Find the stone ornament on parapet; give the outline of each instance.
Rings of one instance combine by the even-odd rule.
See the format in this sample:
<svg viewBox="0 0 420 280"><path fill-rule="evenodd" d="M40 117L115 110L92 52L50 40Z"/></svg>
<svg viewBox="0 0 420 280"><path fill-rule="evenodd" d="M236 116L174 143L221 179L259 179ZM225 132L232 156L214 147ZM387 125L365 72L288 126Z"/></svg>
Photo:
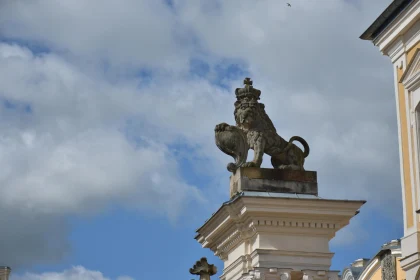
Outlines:
<svg viewBox="0 0 420 280"><path fill-rule="evenodd" d="M317 196L318 192L317 172L313 171L293 170L288 170L248 167L239 167L230 177L230 198L232 198L236 195L243 192L254 192L277 193L282 193L310 195Z"/></svg>
<svg viewBox="0 0 420 280"><path fill-rule="evenodd" d="M244 88L236 88L235 93L237 100L234 104L234 114L236 125L232 126L226 123L216 124L215 131L215 141L218 148L235 159L235 163L229 163L227 168L230 172L234 172L241 167L260 167L262 163L264 154L271 156L271 163L275 169L300 170L304 170L304 163L305 159L309 154L309 145L304 139L298 136L292 136L288 142L278 134L271 120L265 111L265 105L259 102L261 91L253 87L253 81L249 78L245 78L244 83ZM250 149L254 150L254 157L252 161L247 161L248 152ZM304 152L292 142L299 141L304 148Z"/></svg>
<svg viewBox="0 0 420 280"><path fill-rule="evenodd" d="M217 267L212 264L208 264L208 260L204 257L202 258L196 262L193 267L189 269L190 274L196 275L200 275L200 280L210 280L210 276L211 276L217 273Z"/></svg>
<svg viewBox="0 0 420 280"><path fill-rule="evenodd" d="M236 101L234 105L234 115L236 126L225 123L218 124L215 129L215 141L218 148L228 155L233 157L234 162L228 164L227 169L232 173L230 177L230 199L222 204L220 208L196 230L197 234L195 238L203 247L209 249L225 263L220 280L338 280L338 271L329 271L334 253L330 251L330 241L338 231L347 225L366 201L354 200L325 199L318 196L317 172L304 170L304 162L309 153L309 146L305 140L295 135L288 141L277 134L276 129L265 111L265 106L259 102L261 91L254 88L251 79L245 78L244 87L236 89ZM271 156L271 163L274 168L261 168L264 153ZM254 150L254 157L250 162L247 158L250 149ZM303 146L302 150L292 142L296 140Z"/></svg>

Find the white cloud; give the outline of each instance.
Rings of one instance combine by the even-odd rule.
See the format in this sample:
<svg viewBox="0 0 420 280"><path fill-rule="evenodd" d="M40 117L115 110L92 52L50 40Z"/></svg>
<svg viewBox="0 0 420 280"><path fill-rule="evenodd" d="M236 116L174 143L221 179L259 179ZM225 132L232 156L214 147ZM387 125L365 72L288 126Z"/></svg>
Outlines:
<svg viewBox="0 0 420 280"><path fill-rule="evenodd" d="M21 276L15 275L11 275L11 280L113 280L110 278L105 277L100 271L95 271L89 270L81 266L75 266L70 269L65 270L62 272L46 272L39 274L31 273L27 273ZM133 280L135 279L127 276L120 276L114 280Z"/></svg>
<svg viewBox="0 0 420 280"><path fill-rule="evenodd" d="M337 232L335 237L330 241L330 246L348 246L354 244L361 244L366 240L369 238L369 234L359 219L355 218L352 218L349 225L348 225L342 229Z"/></svg>
<svg viewBox="0 0 420 280"><path fill-rule="evenodd" d="M174 11L159 1L73 1L63 4L53 1L4 1L0 10L2 33L10 39L16 39L50 48L52 53L38 55L25 48L6 43L0 44L0 96L15 103L15 110L0 105L0 186L1 202L14 212L17 206L45 215L47 224L57 222L47 216L53 213L64 215L98 210L105 204L115 201L150 209L160 209L167 214L177 213L185 198L196 199L201 197L197 189L185 183L177 171L178 161L168 146L185 142L189 149L182 156L191 158L196 163L194 172L204 172L216 179L220 192L228 193L228 174L224 167L230 159L215 148L213 130L218 122L233 123L233 90L225 91L207 82L215 76L215 63L227 58L240 62L250 72L256 87L262 90L262 100L279 133L285 138L301 134L312 146L306 168L318 171L320 195L324 197L365 199L377 208L391 200L386 215L398 215L401 206L396 123L391 64L368 42L361 41L357 38L387 4L363 0L357 5L344 1L328 0L321 4L310 1L295 1L291 9L278 0L214 1L174 1ZM203 79L189 79L187 72L187 61L197 55L210 64L210 74ZM157 70L148 86L128 70L151 67ZM241 80L222 78L232 88L241 86ZM32 114L24 114L27 104L32 109ZM106 71L102 68L104 62L112 64ZM264 166L269 167L269 161L265 159Z"/></svg>
<svg viewBox="0 0 420 280"><path fill-rule="evenodd" d="M72 213L79 212L111 199L116 201L129 198L135 193L137 199L146 202L151 198L158 200L171 200L171 206L175 207L189 193L196 193L193 187L187 185L176 177L176 163L164 145L147 139L147 133L140 131L135 135L145 143L138 147L124 135L124 121L129 118L133 108L126 106L134 96L136 92L122 93L115 97L115 88L105 82L92 80L73 66L54 56L47 55L40 57L28 55L28 50L13 46L2 44L0 50L1 63L0 72L7 77L0 87L2 98L11 103L24 103L30 105L32 113L25 114L16 108L2 107L0 113L10 117L0 123L3 132L0 141L0 164L5 166L0 174L2 183L0 199L4 205L38 211L54 213ZM155 184L151 177L157 173L161 178L159 184ZM176 210L172 208L163 210L169 214ZM161 187L172 181L173 187ZM21 118L27 118L26 122L20 123ZM171 192L174 187L177 191ZM12 56L6 54L19 54Z"/></svg>
<svg viewBox="0 0 420 280"><path fill-rule="evenodd" d="M144 1L126 0L122 2L108 1L87 1L80 0L61 3L54 1L32 1L21 0L17 1L3 1L1 5L0 14L3 35L15 38L24 38L32 40L61 52L66 52L96 59L103 59L117 65L147 65L153 67L162 66L174 69L182 68L185 63L188 49L174 53L173 49L183 45L181 39L187 37L180 33L179 25L176 18L164 1Z"/></svg>
<svg viewBox="0 0 420 280"><path fill-rule="evenodd" d="M35 216L43 221L38 229L32 229L43 235L54 235L59 244L52 248L47 247L48 239L27 237L24 242L15 234L9 234L5 231L1 237L9 239L0 246L0 252L9 252L1 257L14 267L36 260L49 260L57 258L69 250L65 241L66 227L51 230L51 226L65 215L82 214L99 211L110 203L117 203L134 209L151 210L156 214L167 216L173 220L194 201L206 201L197 188L186 183L178 173L178 164L172 152L167 148L165 139L150 139L151 134L141 129L137 130L126 125L127 120L146 125L156 125L153 121L136 117L142 112L141 98L135 98L139 93L134 85L118 86L89 75L77 66L55 55L35 55L27 49L14 45L1 43L0 48L0 72L3 78L0 88L0 98L9 105L0 106L0 128L2 132L0 139L0 202L11 230L33 226L29 219ZM10 252L21 252L10 248L24 244L34 252L23 258Z"/></svg>

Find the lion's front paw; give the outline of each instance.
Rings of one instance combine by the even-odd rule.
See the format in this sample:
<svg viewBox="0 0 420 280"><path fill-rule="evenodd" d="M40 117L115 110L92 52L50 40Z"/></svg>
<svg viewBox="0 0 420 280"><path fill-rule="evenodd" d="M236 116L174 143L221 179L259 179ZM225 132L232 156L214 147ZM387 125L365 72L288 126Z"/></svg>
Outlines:
<svg viewBox="0 0 420 280"><path fill-rule="evenodd" d="M243 164L242 167L258 167L256 163L252 162L247 162Z"/></svg>
<svg viewBox="0 0 420 280"><path fill-rule="evenodd" d="M230 126L226 123L222 123L217 125L216 124L215 131L215 132L219 132L227 130L227 128Z"/></svg>

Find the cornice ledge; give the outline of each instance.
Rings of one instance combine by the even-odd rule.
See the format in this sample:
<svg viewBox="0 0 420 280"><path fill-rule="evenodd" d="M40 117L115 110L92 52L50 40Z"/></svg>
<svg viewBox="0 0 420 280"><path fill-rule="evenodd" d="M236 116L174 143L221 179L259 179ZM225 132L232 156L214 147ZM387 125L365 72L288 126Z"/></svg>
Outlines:
<svg viewBox="0 0 420 280"><path fill-rule="evenodd" d="M405 88L409 91L413 91L417 89L420 85L420 49L416 49L414 56L407 67L401 78L399 82L402 82Z"/></svg>
<svg viewBox="0 0 420 280"><path fill-rule="evenodd" d="M318 257L331 259L334 255L334 253L314 252L293 251L285 250L265 249L255 249L250 255L252 259L253 258L260 254L273 255L291 256L314 257Z"/></svg>
<svg viewBox="0 0 420 280"><path fill-rule="evenodd" d="M246 262L246 256L241 256L239 257L227 267L226 266L223 270L223 275L225 275L229 273L239 266L240 265L242 266L243 263Z"/></svg>
<svg viewBox="0 0 420 280"><path fill-rule="evenodd" d="M390 46L385 49L384 49L381 51L383 55L387 55L391 60L392 63L394 63L404 54L405 50L405 43L402 36L399 36Z"/></svg>
<svg viewBox="0 0 420 280"><path fill-rule="evenodd" d="M240 231L238 230L235 231L235 232L226 239L219 245L216 248L214 252L214 254L222 259L226 259L227 258L227 254L230 250L230 249L234 247L239 243L240 243L242 239L242 235Z"/></svg>
<svg viewBox="0 0 420 280"><path fill-rule="evenodd" d="M407 270L420 264L420 253L414 253L414 254L407 256L403 257L400 261L401 267L402 269Z"/></svg>
<svg viewBox="0 0 420 280"><path fill-rule="evenodd" d="M396 33L398 34L405 30L398 28L402 28L404 21L411 21L410 17L415 16L419 16L415 14L418 13L418 9L420 8L420 2L414 1L414 4L396 18L385 30L381 32L373 42L374 45L379 47L380 51L382 51L388 47L397 37Z"/></svg>

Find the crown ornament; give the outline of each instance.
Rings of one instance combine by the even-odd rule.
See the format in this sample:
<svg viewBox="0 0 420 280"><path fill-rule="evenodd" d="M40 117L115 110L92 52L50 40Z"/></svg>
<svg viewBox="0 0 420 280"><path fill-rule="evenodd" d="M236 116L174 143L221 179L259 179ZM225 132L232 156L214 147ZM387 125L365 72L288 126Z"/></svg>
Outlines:
<svg viewBox="0 0 420 280"><path fill-rule="evenodd" d="M260 99L261 91L253 87L253 81L249 78L248 77L244 79L244 87L242 88L238 88L235 90L235 94L238 101L239 100L245 97L253 98L257 100L259 100Z"/></svg>

